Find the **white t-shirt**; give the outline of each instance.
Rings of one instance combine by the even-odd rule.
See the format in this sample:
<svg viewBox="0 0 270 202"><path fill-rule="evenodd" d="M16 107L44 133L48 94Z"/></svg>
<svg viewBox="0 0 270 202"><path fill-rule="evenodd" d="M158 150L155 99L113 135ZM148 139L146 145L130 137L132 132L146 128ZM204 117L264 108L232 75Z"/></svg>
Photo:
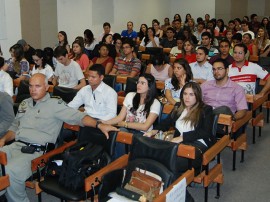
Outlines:
<svg viewBox="0 0 270 202"><path fill-rule="evenodd" d="M149 47L154 47L153 43L151 43L153 42L149 40L147 44L145 44L144 39L146 38L144 37L141 42L140 46ZM159 46L159 38L158 37L154 37L154 40L157 46L158 48Z"/></svg>
<svg viewBox="0 0 270 202"><path fill-rule="evenodd" d="M9 74L2 70L0 70L0 90L1 92L5 92L9 94L11 96L13 96L13 81Z"/></svg>
<svg viewBox="0 0 270 202"><path fill-rule="evenodd" d="M176 57L178 54L182 53L182 50L180 50L179 51L178 46L176 46L172 48L170 52L170 54L171 54Z"/></svg>
<svg viewBox="0 0 270 202"><path fill-rule="evenodd" d="M47 79L50 79L54 74L52 67L50 65L46 64L44 69L39 69L34 67L36 66L34 66L31 72L31 74L32 76L37 73L41 73L45 75Z"/></svg>
<svg viewBox="0 0 270 202"><path fill-rule="evenodd" d="M83 73L78 63L72 60L68 66L64 66L64 65L58 62L55 71L55 76L59 77L58 80L59 86L63 87L72 88L78 85L79 80L83 79L84 77Z"/></svg>
<svg viewBox="0 0 270 202"><path fill-rule="evenodd" d="M135 114L131 113L130 109L133 107L133 102L132 104L133 99L136 94L135 92L131 92L127 94L124 100L123 104L127 109L126 122L130 122L145 123L146 119L147 119L146 115L147 114L143 112L145 105L139 105L139 106ZM160 114L161 106L160 102L159 102L156 98L150 108L150 113L154 113L158 115ZM147 130L150 131L151 131L153 127L153 125Z"/></svg>

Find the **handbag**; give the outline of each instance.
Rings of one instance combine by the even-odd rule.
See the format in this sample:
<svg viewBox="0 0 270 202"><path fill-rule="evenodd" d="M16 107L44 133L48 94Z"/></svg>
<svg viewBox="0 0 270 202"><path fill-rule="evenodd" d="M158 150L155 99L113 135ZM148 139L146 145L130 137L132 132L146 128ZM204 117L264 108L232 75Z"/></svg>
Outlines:
<svg viewBox="0 0 270 202"><path fill-rule="evenodd" d="M149 202L153 201L159 194L161 188L162 182L155 178L146 174L146 171L143 173L139 171L135 170L132 173L130 181L123 187L126 189L135 192L141 195L146 197Z"/></svg>

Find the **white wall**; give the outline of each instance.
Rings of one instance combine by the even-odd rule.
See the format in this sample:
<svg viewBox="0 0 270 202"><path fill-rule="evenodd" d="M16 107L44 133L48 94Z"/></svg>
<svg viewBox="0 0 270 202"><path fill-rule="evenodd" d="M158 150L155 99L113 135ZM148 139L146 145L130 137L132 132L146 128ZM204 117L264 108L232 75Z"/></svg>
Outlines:
<svg viewBox="0 0 270 202"><path fill-rule="evenodd" d="M265 1L267 0L248 0L248 3L247 14L250 18L250 15L254 13L258 15L259 16L264 16L265 8Z"/></svg>
<svg viewBox="0 0 270 202"><path fill-rule="evenodd" d="M6 29L6 35L7 35L6 39L2 39L0 40L1 48L2 49L4 58L7 59L10 57L9 50L9 48L13 45L20 39L21 39L21 26L20 7L20 1L18 0L5 0L6 22L6 28L2 27L0 29Z"/></svg>

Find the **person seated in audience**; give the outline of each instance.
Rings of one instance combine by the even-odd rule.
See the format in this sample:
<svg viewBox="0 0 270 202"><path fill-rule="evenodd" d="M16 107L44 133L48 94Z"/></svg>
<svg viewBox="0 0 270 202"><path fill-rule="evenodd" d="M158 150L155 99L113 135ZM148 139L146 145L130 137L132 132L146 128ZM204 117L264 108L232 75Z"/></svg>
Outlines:
<svg viewBox="0 0 270 202"><path fill-rule="evenodd" d="M168 27L166 32L166 36L168 37L162 39L160 43L159 47L164 48L174 48L172 47L176 46L176 39L174 37L174 29L172 27Z"/></svg>
<svg viewBox="0 0 270 202"><path fill-rule="evenodd" d="M243 36L246 32L247 33L251 34L252 38L252 41L255 37L255 36L254 32L253 32L249 30L249 23L245 21L242 21L241 24L241 29L243 30L236 32L242 34Z"/></svg>
<svg viewBox="0 0 270 202"><path fill-rule="evenodd" d="M190 18L190 20L189 18L186 26L190 28L188 29L190 29L192 34L194 35L194 33L197 29L195 25L195 20L192 18Z"/></svg>
<svg viewBox="0 0 270 202"><path fill-rule="evenodd" d="M165 96L168 102L169 103L175 105L176 102L180 102L179 101L180 94L182 89L185 84L193 79L193 75L190 67L188 63L185 59L176 59L173 64L173 73L172 77L166 80L165 83Z"/></svg>
<svg viewBox="0 0 270 202"><path fill-rule="evenodd" d="M180 96L180 102L176 104L170 115L164 120L162 124L157 125L153 130L143 134L150 137L156 135L160 131L167 131L173 126L175 130L174 137L171 141L176 143L180 143L194 146L196 149L196 153L195 158L192 162L192 166L196 169L194 170L201 169L202 159L202 155L214 144L216 140L212 132L213 124L213 120L214 116L212 107L204 103L202 99L202 93L199 84L192 82L187 82L183 87ZM185 172L188 168L188 159L179 157L176 162L176 164L179 174Z"/></svg>
<svg viewBox="0 0 270 202"><path fill-rule="evenodd" d="M7 153L7 160L8 164L5 166L6 172L9 176L10 186L7 187L5 194L9 202L16 202L29 201L26 191L25 180L32 176L31 165L32 160L41 156L44 152L45 143L55 143L64 121L65 122L72 125L86 126L99 128L108 139L109 137L108 131L119 131L116 128L108 125L102 124L86 114L67 106L66 103L59 99L55 98L51 98L47 91L49 87L45 75L38 73L29 79L30 87L29 87L31 98L26 99L20 104L19 109L22 113L17 113L16 117L9 128L7 132L0 140L0 150ZM22 147L29 144L33 144L34 152L31 154L22 152ZM65 50L67 56L67 51L65 47L60 47ZM42 145L43 147L38 147L38 145ZM2 191L1 195L4 194Z"/></svg>
<svg viewBox="0 0 270 202"><path fill-rule="evenodd" d="M226 36L225 34L226 40L227 38L230 43L231 44L232 43L233 31L234 30L228 29L226 31Z"/></svg>
<svg viewBox="0 0 270 202"><path fill-rule="evenodd" d="M188 40L190 40L194 43L192 44L197 44L198 42L197 38L193 35L189 27L184 27L182 31L183 32L183 36Z"/></svg>
<svg viewBox="0 0 270 202"><path fill-rule="evenodd" d="M5 135L12 123L15 117L13 107L13 101L10 95L6 92L0 90L0 118L1 116L0 123L0 138L1 138ZM0 59L1 61L1 56ZM1 85L0 87L1 89ZM1 74L1 71L0 73ZM0 77L1 79L1 76Z"/></svg>
<svg viewBox="0 0 270 202"><path fill-rule="evenodd" d="M195 46L191 40L185 40L184 43L183 50L182 48L182 53L178 54L176 57L176 59L183 58L187 60L189 64L190 63L195 62L196 60Z"/></svg>
<svg viewBox="0 0 270 202"><path fill-rule="evenodd" d="M58 32L58 42L56 46L55 47L55 48L59 46L62 46L66 48L69 54L70 52L70 45L69 45L67 36L66 32L62 31L59 31L61 32Z"/></svg>
<svg viewBox="0 0 270 202"><path fill-rule="evenodd" d="M242 43L243 43L247 46L248 50L249 53L246 53L250 56L258 56L258 50L257 46L253 43L252 38L252 36L248 33L247 33L243 35L242 38Z"/></svg>
<svg viewBox="0 0 270 202"><path fill-rule="evenodd" d="M55 70L56 64L57 63L55 57L54 59L53 49L50 47L45 47L43 51L44 51L44 56L47 63L47 64L51 66L53 70Z"/></svg>
<svg viewBox="0 0 270 202"><path fill-rule="evenodd" d="M261 22L261 27L263 27L266 31L267 29L268 35L269 37L270 35L270 25L269 18L268 17L264 17Z"/></svg>
<svg viewBox="0 0 270 202"><path fill-rule="evenodd" d="M170 64L166 63L165 60L165 56L166 55L163 54L154 56L153 57L150 64L148 64L145 73L146 73L150 74L154 76L156 80L163 81L164 81L169 78L171 78L173 74L173 70Z"/></svg>
<svg viewBox="0 0 270 202"><path fill-rule="evenodd" d="M45 75L47 80L52 83L54 72L52 68L47 62L44 52L40 49L36 49L32 57L33 57L33 62L34 60L35 64L31 71L31 76L32 76L37 73L41 73Z"/></svg>
<svg viewBox="0 0 270 202"><path fill-rule="evenodd" d="M6 66L4 58L0 56L0 92L5 92L11 96L12 98L13 94L13 81L9 74L3 70L6 68L3 66ZM3 117L2 115L1 117Z"/></svg>
<svg viewBox="0 0 270 202"><path fill-rule="evenodd" d="M228 41L225 37L225 39L222 39L219 44L219 51L220 53L212 57L211 58L209 62L209 63L213 65L213 64L216 60L220 58L226 60L226 61L228 64L232 64L233 60L234 61L233 57L229 54L230 48L230 44L229 39Z"/></svg>
<svg viewBox="0 0 270 202"><path fill-rule="evenodd" d="M108 34L112 35L115 33L111 31L111 27L110 23L106 22L103 24L103 30L104 30L99 36L98 42L99 40L99 42L103 40L104 35Z"/></svg>
<svg viewBox="0 0 270 202"><path fill-rule="evenodd" d="M188 20L192 18L190 13L187 13L185 18L184 25L184 26L188 26Z"/></svg>
<svg viewBox="0 0 270 202"><path fill-rule="evenodd" d="M246 54L248 50L245 44L239 43L241 44L236 44L234 47L234 51L233 55L235 62L230 65L229 68L229 72L228 76L229 76L231 80L236 82L244 88L246 94L251 94L255 95L255 99L257 99L266 95L267 95L270 89L270 74L257 64L250 62L246 60L245 55ZM263 87L260 92L256 92L256 79L258 78L262 79L266 81L266 83Z"/></svg>
<svg viewBox="0 0 270 202"><path fill-rule="evenodd" d="M103 37L101 42L95 46L94 50L93 51L93 57L97 57L101 56L99 54L99 49L102 44L107 44L109 52L109 54L108 55L114 59L115 59L117 54L116 55L116 50L114 45L112 44L113 40L113 36L110 34L105 34Z"/></svg>
<svg viewBox="0 0 270 202"><path fill-rule="evenodd" d="M4 70L7 71L11 72L12 76L11 76L12 78L18 80L16 81L24 80L29 78L29 69L30 71L29 63L24 57L24 53L22 45L16 44L10 48L11 58L7 60L7 66L4 66Z"/></svg>
<svg viewBox="0 0 270 202"><path fill-rule="evenodd" d="M140 28L140 32L139 30L137 37L137 42L141 42L144 37L146 37L147 33L148 26L145 24L141 24Z"/></svg>
<svg viewBox="0 0 270 202"><path fill-rule="evenodd" d="M120 130L130 132L134 135L143 135L144 133L153 129L153 124L158 117L160 113L161 106L160 102L156 98L156 83L155 79L152 75L148 74L144 74L139 77L137 84L137 91L128 93L124 99L123 106L120 112L116 117L111 119L107 121L103 121L103 123L114 125L117 124L118 127L120 127ZM125 154L125 145L117 142L116 149L116 157L119 157Z"/></svg>
<svg viewBox="0 0 270 202"><path fill-rule="evenodd" d="M213 62L212 72L213 71L214 80L204 82L201 86L203 98L203 101L207 104L213 107L214 109L219 107L226 106L228 107L233 115L233 120L238 120L244 117L248 108L247 106L247 102L244 90L241 86L231 80L228 76L229 69L229 65L226 60L220 58Z"/></svg>
<svg viewBox="0 0 270 202"><path fill-rule="evenodd" d="M90 59L94 58L93 57L92 53L95 47L98 43L98 41L99 40L95 39L94 35L91 30L87 29L84 32L84 44L85 52L89 58Z"/></svg>
<svg viewBox="0 0 270 202"><path fill-rule="evenodd" d="M121 34L122 37L125 37L130 38L134 41L136 41L137 37L137 32L133 30L133 22L129 21L127 24L127 30L123 30Z"/></svg>
<svg viewBox="0 0 270 202"><path fill-rule="evenodd" d="M163 33L166 33L168 27L171 27L170 20L168 17L165 17L164 19L164 23L165 24L161 25L161 29L163 30Z"/></svg>
<svg viewBox="0 0 270 202"><path fill-rule="evenodd" d="M135 77L139 75L140 74L141 66L141 61L137 58L135 58L133 54L134 48L134 43L133 41L129 39L125 39L124 41L123 39L123 48L124 56L121 56L116 60L112 70L110 73L110 75L121 75L131 77Z"/></svg>
<svg viewBox="0 0 270 202"><path fill-rule="evenodd" d="M241 22L240 18L236 18L234 19L235 25L235 31L237 32L242 30L241 23Z"/></svg>
<svg viewBox="0 0 270 202"><path fill-rule="evenodd" d="M207 32L203 32L201 36L202 38L201 46L202 44L202 46L207 48L208 49L208 53L209 59L215 55L219 53L219 52L216 48L211 45L212 39L213 41L212 37L211 33L210 33L206 31Z"/></svg>
<svg viewBox="0 0 270 202"><path fill-rule="evenodd" d="M89 64L89 62L90 62L88 57L84 52L84 47L83 40L81 43L79 40L75 40L72 44L72 59L77 62L80 65L80 69L81 67L82 71L84 71L88 68Z"/></svg>
<svg viewBox="0 0 270 202"><path fill-rule="evenodd" d="M160 27L160 22L156 19L154 19L152 25L155 30L155 37L159 37L157 38L162 39L163 37L163 31Z"/></svg>
<svg viewBox="0 0 270 202"><path fill-rule="evenodd" d="M205 14L205 18L204 23L205 23L205 27L208 27L208 23L210 22L210 15L209 14Z"/></svg>
<svg viewBox="0 0 270 202"><path fill-rule="evenodd" d="M269 37L267 31L268 30L266 30L262 27L261 26L258 30L258 32L257 36L254 41L254 45L256 45L258 49L259 56L262 57L267 57L270 52L270 42Z"/></svg>
<svg viewBox="0 0 270 202"><path fill-rule="evenodd" d="M176 57L177 55L182 53L183 46L185 39L185 37L180 37L176 39L176 42L177 46L172 47L171 51L170 52L170 57Z"/></svg>
<svg viewBox="0 0 270 202"><path fill-rule="evenodd" d="M192 34L197 38L198 44L201 44L201 39L202 41L201 37L201 33L202 35L204 28L205 30L205 26L204 22L200 22L199 24L198 22L197 30Z"/></svg>
<svg viewBox="0 0 270 202"><path fill-rule="evenodd" d="M173 22L174 27L173 27L175 30L175 38L180 37L178 36L182 36L182 24L181 19L174 19Z"/></svg>
<svg viewBox="0 0 270 202"><path fill-rule="evenodd" d="M159 47L159 38L155 36L155 31L153 27L148 27L147 32L146 38L145 36L141 42L140 46L147 47Z"/></svg>
<svg viewBox="0 0 270 202"><path fill-rule="evenodd" d="M217 27L216 25L214 32L216 37L217 36L225 36L226 27L223 20L222 19L218 19L217 22Z"/></svg>
<svg viewBox="0 0 270 202"><path fill-rule="evenodd" d="M251 20L249 24L250 28L251 31L254 32L255 36L256 35L258 34L258 30L260 26L260 21L259 23L257 14L251 14L250 19Z"/></svg>
<svg viewBox="0 0 270 202"><path fill-rule="evenodd" d="M197 51L196 52L196 62L190 64L190 66L192 70L194 81L195 81L200 84L201 84L208 80L213 80L212 67L212 65L207 61L208 57L208 50L207 48L202 46L203 47L198 47Z"/></svg>
<svg viewBox="0 0 270 202"><path fill-rule="evenodd" d="M55 75L53 79L53 85L58 85L62 87L77 89L78 90L85 86L86 84L85 78L83 73L78 63L74 61L68 57L68 53L66 48L62 46L58 46L54 51L54 55L58 62L57 61L57 66L55 70Z"/></svg>
<svg viewBox="0 0 270 202"><path fill-rule="evenodd" d="M90 63L89 67L89 71L91 69L94 64L100 64L105 67L105 75L109 74L111 71L114 63L114 59L108 55L109 53L109 49L107 44L102 44L99 48L99 57L94 57Z"/></svg>
<svg viewBox="0 0 270 202"><path fill-rule="evenodd" d="M23 46L24 54L25 59L30 63L28 64L34 64L34 62L32 58L33 52L34 54L35 49L31 46L23 39L20 40L16 43L19 44Z"/></svg>
<svg viewBox="0 0 270 202"><path fill-rule="evenodd" d="M116 56L115 60L119 58L119 57L124 55L122 45L122 39L120 34L119 33L115 33L113 36L113 43L115 47L116 52Z"/></svg>

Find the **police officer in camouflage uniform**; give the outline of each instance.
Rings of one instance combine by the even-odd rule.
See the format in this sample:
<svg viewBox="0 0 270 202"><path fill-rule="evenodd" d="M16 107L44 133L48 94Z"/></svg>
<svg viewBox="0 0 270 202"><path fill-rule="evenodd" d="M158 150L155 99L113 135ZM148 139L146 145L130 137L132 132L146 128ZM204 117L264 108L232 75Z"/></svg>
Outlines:
<svg viewBox="0 0 270 202"><path fill-rule="evenodd" d="M5 136L0 139L0 150L7 153L8 163L5 170L10 177L10 185L6 190L6 196L9 202L29 202L25 189L25 180L31 176L31 160L40 156L43 154L44 146L47 143L55 143L63 122L66 122L73 125L97 127L108 137L108 132L117 130L116 128L99 122L85 114L69 107L60 99L50 98L50 95L46 92L49 86L48 86L46 78L43 74L39 73L30 78L30 90L31 98L25 100L20 104L18 112L15 119ZM27 145L27 143L38 145L33 153L22 153L26 151L21 151L22 147ZM7 142L16 139L12 144L4 146Z"/></svg>

